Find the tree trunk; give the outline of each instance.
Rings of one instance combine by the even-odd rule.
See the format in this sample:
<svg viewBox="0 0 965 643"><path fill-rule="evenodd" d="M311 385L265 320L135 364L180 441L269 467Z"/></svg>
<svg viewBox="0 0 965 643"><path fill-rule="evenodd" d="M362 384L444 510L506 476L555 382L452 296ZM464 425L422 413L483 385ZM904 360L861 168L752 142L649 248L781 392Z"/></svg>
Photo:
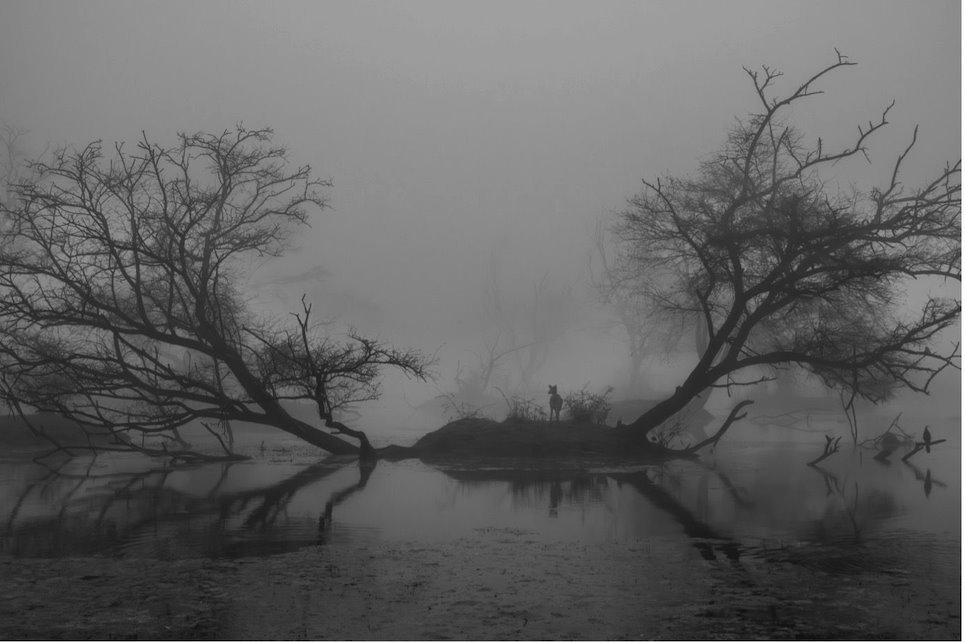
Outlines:
<svg viewBox="0 0 965 643"><path fill-rule="evenodd" d="M327 451L335 455L351 455L360 454L362 449L336 436L289 417L292 422L298 424L292 424L287 427L275 425L279 428L311 444Z"/></svg>
<svg viewBox="0 0 965 643"><path fill-rule="evenodd" d="M291 416L280 403L266 388L263 382L251 372L237 351L210 325L202 325L200 335L210 343L222 362L226 365L249 396L264 412L270 420L272 425L330 453L337 455L349 455L359 453L360 449L352 444L333 435L317 429Z"/></svg>
<svg viewBox="0 0 965 643"><path fill-rule="evenodd" d="M687 406L688 403L700 393L703 387L699 387L689 382L685 382L683 386L678 387L671 396L656 404L626 427L631 430L638 432L644 436Z"/></svg>
<svg viewBox="0 0 965 643"><path fill-rule="evenodd" d="M366 435L363 431L352 429L340 422L326 418L326 426L335 429L339 432L350 436L359 440L359 448L356 450L361 460L368 462L374 461L378 459L378 455L376 451L372 446Z"/></svg>

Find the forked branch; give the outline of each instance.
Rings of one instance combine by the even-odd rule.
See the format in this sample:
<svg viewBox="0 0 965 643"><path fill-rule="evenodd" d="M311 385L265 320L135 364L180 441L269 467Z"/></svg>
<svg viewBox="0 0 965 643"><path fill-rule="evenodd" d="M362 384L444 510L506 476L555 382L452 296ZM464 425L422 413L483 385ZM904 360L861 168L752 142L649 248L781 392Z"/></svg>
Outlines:
<svg viewBox="0 0 965 643"><path fill-rule="evenodd" d="M824 446L822 454L806 464L813 467L830 456L839 451L839 444L841 439L841 435L836 438L832 436L825 436L826 442Z"/></svg>

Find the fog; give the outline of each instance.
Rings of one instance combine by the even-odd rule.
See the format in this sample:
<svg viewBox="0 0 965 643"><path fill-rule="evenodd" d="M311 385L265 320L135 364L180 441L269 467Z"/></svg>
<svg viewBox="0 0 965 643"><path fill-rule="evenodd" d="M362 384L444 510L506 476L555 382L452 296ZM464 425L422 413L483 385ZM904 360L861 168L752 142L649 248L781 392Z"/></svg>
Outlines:
<svg viewBox="0 0 965 643"><path fill-rule="evenodd" d="M404 424L413 406L453 389L457 368L464 377L498 341L532 342L534 299L553 302L551 342L530 384L541 397L548 382L567 390L621 385L627 369L626 350L607 310L599 305L586 278L595 222L620 210L644 178L693 172L700 159L717 148L734 119L755 108L756 96L742 68L767 64L785 71L785 89L833 60L835 46L859 64L822 83L826 92L793 114L810 140L841 141L895 100L888 127L870 146L875 166L849 165L859 186L880 177L920 123L918 147L907 165L909 184L961 156L961 6L954 0L911 1L545 2L72 2L4 1L0 6L0 123L28 131L25 145L36 154L48 146L137 140L143 130L154 141L173 144L176 132L271 126L295 164L309 163L318 177L332 179L331 209L315 216L310 230L300 231L285 259L252 267L251 304L281 317L306 294L325 318L437 356L437 381L424 384L386 377L383 402L367 407L369 425ZM646 394L671 390L690 356L656 356L645 364ZM521 369L518 355L507 357L492 384L516 387ZM942 403L960 407L958 373L938 383Z"/></svg>

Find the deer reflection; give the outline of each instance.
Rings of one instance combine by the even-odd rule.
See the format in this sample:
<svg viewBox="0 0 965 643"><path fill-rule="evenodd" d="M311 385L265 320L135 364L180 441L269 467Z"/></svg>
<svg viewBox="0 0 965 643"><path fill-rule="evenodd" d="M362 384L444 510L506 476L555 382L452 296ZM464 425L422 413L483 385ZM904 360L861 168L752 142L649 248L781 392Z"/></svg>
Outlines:
<svg viewBox="0 0 965 643"><path fill-rule="evenodd" d="M707 560L717 560L718 553L734 563L740 560L741 546L695 516L678 497L685 486L679 474L663 467L655 467L650 470L631 472L590 473L576 470L444 470L446 475L467 486L487 485L496 482L508 483L514 504L521 507L544 506L551 517L557 517L566 505L580 507L590 503L601 505L614 512L608 505L611 492L628 488L636 492L654 506L671 517L691 540L701 557Z"/></svg>
<svg viewBox="0 0 965 643"><path fill-rule="evenodd" d="M20 556L52 556L95 553L169 555L237 556L252 553L274 553L327 541L334 509L366 485L374 466L335 462L306 467L278 481L238 489L239 481L250 486L252 476L238 463L222 463L212 485L202 485L172 482L175 473L189 473L200 468L152 468L135 473L99 473L89 468L82 473L67 473L55 467L20 493L6 521L1 551ZM289 515L288 510L294 498L309 486L318 484L328 493L317 526L313 515ZM358 481L333 486L354 468L358 469ZM203 473L210 474L215 470L209 464ZM45 509L38 516L38 504Z"/></svg>
<svg viewBox="0 0 965 643"><path fill-rule="evenodd" d="M456 469L443 471L446 475L469 487L489 484L495 482L504 482L508 484L514 506L525 508L536 506L545 506L549 516L555 517L559 515L560 509L567 505L580 505L588 503L601 504L605 502L609 479L606 474L594 474L581 471L551 470L521 470Z"/></svg>
<svg viewBox="0 0 965 643"><path fill-rule="evenodd" d="M863 542L866 530L879 519L892 515L897 507L893 493L875 488L869 488L863 491L860 482L845 475L843 479L836 474L819 466L811 465L809 469L819 473L823 479L826 491L826 497L832 500L826 507L823 516L812 525L812 533L819 539L832 539L835 532L841 532L842 525L854 544Z"/></svg>

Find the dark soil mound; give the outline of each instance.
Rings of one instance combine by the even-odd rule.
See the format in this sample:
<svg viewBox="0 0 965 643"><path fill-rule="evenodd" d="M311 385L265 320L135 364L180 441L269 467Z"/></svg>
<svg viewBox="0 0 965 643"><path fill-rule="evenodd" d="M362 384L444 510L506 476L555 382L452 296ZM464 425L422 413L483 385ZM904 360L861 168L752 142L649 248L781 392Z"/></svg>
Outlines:
<svg viewBox="0 0 965 643"><path fill-rule="evenodd" d="M454 421L420 439L416 444L408 448L395 447L383 451L382 455L389 457L418 457L424 459L484 456L493 458L594 457L637 459L668 454L661 447L642 440L630 431L600 425L566 422L536 422L516 423L474 418Z"/></svg>

